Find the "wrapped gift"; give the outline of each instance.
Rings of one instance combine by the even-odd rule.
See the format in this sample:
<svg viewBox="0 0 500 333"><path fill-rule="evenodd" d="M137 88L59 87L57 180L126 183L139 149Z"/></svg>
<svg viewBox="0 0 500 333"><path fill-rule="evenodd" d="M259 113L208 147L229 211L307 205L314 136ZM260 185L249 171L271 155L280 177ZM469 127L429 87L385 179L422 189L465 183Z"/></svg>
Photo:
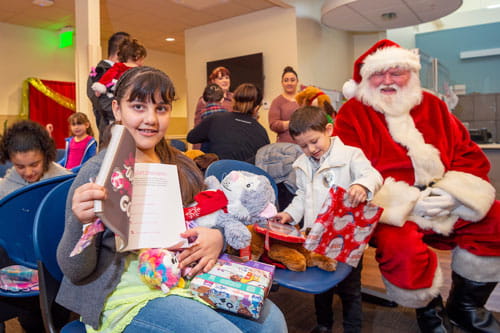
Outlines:
<svg viewBox="0 0 500 333"><path fill-rule="evenodd" d="M190 289L208 303L217 308L225 310L248 317L258 319L266 297L270 289L274 268L273 266L253 261L242 262L236 257L223 255L209 272L200 274L194 277L190 283Z"/></svg>
<svg viewBox="0 0 500 333"><path fill-rule="evenodd" d="M355 207L350 206L345 189L334 185L329 191L328 195L305 241L304 246L308 249L317 253L325 255L338 261L343 262L356 268L363 253L366 248L377 223L382 213L383 209L370 203L362 203Z"/></svg>
<svg viewBox="0 0 500 333"><path fill-rule="evenodd" d="M262 262L250 260L244 260L240 257L235 256L227 254L222 254L219 259L229 261L243 265L261 270L266 271L270 274L270 278L272 282L274 276L275 266L267 264ZM269 291L269 289L266 294L266 296Z"/></svg>

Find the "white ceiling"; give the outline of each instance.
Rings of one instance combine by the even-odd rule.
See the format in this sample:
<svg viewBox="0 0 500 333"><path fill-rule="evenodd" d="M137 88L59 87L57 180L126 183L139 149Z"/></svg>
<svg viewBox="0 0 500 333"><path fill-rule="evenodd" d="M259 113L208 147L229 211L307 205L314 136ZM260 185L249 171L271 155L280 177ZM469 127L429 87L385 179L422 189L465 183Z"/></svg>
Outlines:
<svg viewBox="0 0 500 333"><path fill-rule="evenodd" d="M438 19L455 11L462 5L462 0L376 0L325 0L321 12L321 22L327 26L338 29L350 31L378 31L416 25ZM383 14L394 13L393 19L384 19Z"/></svg>
<svg viewBox="0 0 500 333"><path fill-rule="evenodd" d="M281 0L140 0L101 0L101 31L102 45L106 45L106 40L116 31L126 31L141 41L147 49L154 49L173 53L184 54L184 31L187 29L273 7L291 7ZM32 4L32 0L0 0L0 22L42 29L57 31L64 26L75 26L74 1L87 1L85 0L54 0L53 6L43 7ZM175 37L177 41L170 43L165 41L165 37Z"/></svg>
<svg viewBox="0 0 500 333"><path fill-rule="evenodd" d="M179 54L184 54L184 31L187 29L273 7L295 7L298 15L305 10L312 13L319 20L321 9L321 22L332 28L351 31L382 31L399 27L411 26L438 19L454 11L463 4L462 9L473 10L500 2L499 0L326 0L140 0L101 0L101 35L103 47L111 34L117 31L127 31L140 40L147 48ZM33 0L0 0L0 22L56 31L66 26L75 26L74 2L87 0L54 0L54 6L42 7L32 4ZM381 13L396 12L396 18L388 21L382 20ZM165 37L175 37L176 41L172 43L165 42Z"/></svg>

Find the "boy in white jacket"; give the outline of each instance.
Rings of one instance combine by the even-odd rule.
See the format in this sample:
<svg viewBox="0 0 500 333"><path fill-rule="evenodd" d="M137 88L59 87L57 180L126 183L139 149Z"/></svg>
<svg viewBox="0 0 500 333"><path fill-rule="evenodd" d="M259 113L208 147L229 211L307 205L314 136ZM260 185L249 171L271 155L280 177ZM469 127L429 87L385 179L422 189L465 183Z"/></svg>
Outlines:
<svg viewBox="0 0 500 333"><path fill-rule="evenodd" d="M285 210L277 214L276 219L282 223L296 224L304 218L303 229L311 228L327 196L329 189L333 184L345 188L348 194L351 205L355 207L360 203L371 199L382 183L382 178L378 171L374 169L369 161L360 149L344 145L340 138L331 136L334 124L329 123L323 110L314 106L305 106L294 112L290 120L289 129L291 136L304 152L295 162L293 166L296 172L296 180L298 189L293 200ZM361 262L347 278L337 286L323 293L315 295L315 306L318 325L311 332L331 332L333 324L333 314L332 310L333 296L335 292L341 297L343 308L343 322L344 332L361 332L362 313L361 306L361 270L362 266Z"/></svg>

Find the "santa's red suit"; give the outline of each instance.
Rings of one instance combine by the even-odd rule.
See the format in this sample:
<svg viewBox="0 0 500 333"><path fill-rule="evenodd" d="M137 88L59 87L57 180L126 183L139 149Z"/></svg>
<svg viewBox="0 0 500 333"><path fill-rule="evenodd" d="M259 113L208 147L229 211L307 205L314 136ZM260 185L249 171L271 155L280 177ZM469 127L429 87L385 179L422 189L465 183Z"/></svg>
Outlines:
<svg viewBox="0 0 500 333"><path fill-rule="evenodd" d="M468 132L458 119L450 113L445 103L433 94L423 91L421 101L408 112L391 115L367 105L358 92L343 105L335 120L334 135L339 136L345 144L361 148L367 157L384 178L384 185L374 198L374 202L385 209L372 240L377 249L376 257L389 295L399 304L416 308L426 307L439 293L442 278L437 257L429 245L435 248L453 250L452 271L460 276L473 282L494 283L500 281L500 202L495 200L495 190L487 179L490 164L482 150L471 140ZM355 63L354 78L358 84L375 72L397 67L413 70L416 74L420 68L417 58L408 62L396 52L396 58L392 63L390 55L379 56L376 60L366 58L385 46L378 43ZM441 189L452 196L457 203L449 214L442 216L421 216L415 213L415 204L431 189ZM398 45L388 41L390 46Z"/></svg>

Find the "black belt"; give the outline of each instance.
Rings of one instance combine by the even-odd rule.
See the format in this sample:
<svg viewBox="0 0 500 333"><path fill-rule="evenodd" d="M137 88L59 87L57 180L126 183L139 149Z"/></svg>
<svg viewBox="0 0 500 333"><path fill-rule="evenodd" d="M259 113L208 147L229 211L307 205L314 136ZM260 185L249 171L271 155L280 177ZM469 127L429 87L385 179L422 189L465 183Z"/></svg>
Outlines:
<svg viewBox="0 0 500 333"><path fill-rule="evenodd" d="M419 189L420 191L424 191L427 187L431 187L436 183L433 181L431 182L427 185L412 185L415 187Z"/></svg>

